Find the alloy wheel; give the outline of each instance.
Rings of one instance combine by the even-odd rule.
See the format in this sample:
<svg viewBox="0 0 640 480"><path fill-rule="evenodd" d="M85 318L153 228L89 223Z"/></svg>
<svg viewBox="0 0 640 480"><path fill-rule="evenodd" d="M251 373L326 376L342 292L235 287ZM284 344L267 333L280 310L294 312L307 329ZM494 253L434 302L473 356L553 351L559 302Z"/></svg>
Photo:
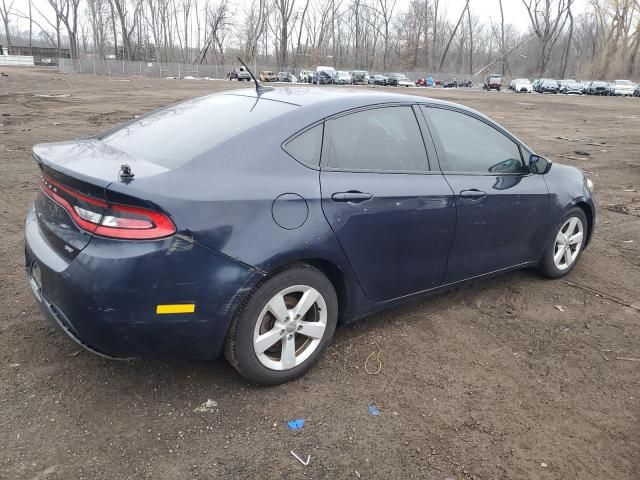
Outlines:
<svg viewBox="0 0 640 480"><path fill-rule="evenodd" d="M563 224L558 233L555 240L553 259L555 267L562 271L568 269L575 261L581 249L583 240L584 229L582 221L577 217L571 217Z"/></svg>
<svg viewBox="0 0 640 480"><path fill-rule="evenodd" d="M327 310L325 300L317 290L309 286L303 285L296 285L287 288L274 295L265 306L258 317L254 330L253 339L254 352L262 365L272 370L289 370L305 362L319 346L324 335L327 325Z"/></svg>

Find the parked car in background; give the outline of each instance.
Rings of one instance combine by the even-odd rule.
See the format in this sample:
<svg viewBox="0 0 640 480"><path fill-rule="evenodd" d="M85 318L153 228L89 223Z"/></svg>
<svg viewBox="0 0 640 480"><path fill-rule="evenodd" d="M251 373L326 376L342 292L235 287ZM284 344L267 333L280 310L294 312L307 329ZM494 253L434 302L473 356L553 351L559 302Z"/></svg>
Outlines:
<svg viewBox="0 0 640 480"><path fill-rule="evenodd" d="M334 83L340 85L346 85L351 84L352 78L350 73L346 71L337 71L335 76L334 79Z"/></svg>
<svg viewBox="0 0 640 480"><path fill-rule="evenodd" d="M292 73L288 72L279 72L277 77L279 82L296 83L297 83L297 78Z"/></svg>
<svg viewBox="0 0 640 480"><path fill-rule="evenodd" d="M234 67L229 73L228 71L227 77L229 80L246 81L250 81L252 80L251 76L244 66L236 68Z"/></svg>
<svg viewBox="0 0 640 480"><path fill-rule="evenodd" d="M456 88L458 87L458 83L456 78L452 78L451 80L445 81L442 83L443 88Z"/></svg>
<svg viewBox="0 0 640 480"><path fill-rule="evenodd" d="M336 70L332 67L322 66L318 66L312 78L312 84L330 84L334 83L334 79L336 74Z"/></svg>
<svg viewBox="0 0 640 480"><path fill-rule="evenodd" d="M398 73L386 73L382 74L386 77L386 81L388 86L398 86Z"/></svg>
<svg viewBox="0 0 640 480"><path fill-rule="evenodd" d="M278 80L278 78L273 71L261 71L259 74L259 80L262 82L274 82Z"/></svg>
<svg viewBox="0 0 640 480"><path fill-rule="evenodd" d="M387 79L385 76L378 74L374 74L369 77L369 79L368 83L371 85L376 85L383 86L387 85Z"/></svg>
<svg viewBox="0 0 640 480"><path fill-rule="evenodd" d="M568 276L590 244L596 220L592 183L581 169L546 160L497 123L467 107L424 97L380 92L338 92L333 89L276 89L258 92L254 89L213 94L175 104L82 140L35 145L33 153L39 175L34 175L36 196L25 221L25 262L27 283L46 318L83 348L103 357L184 357L211 361L223 352L231 365L250 382L278 385L301 376L326 352L338 324L346 324L413 299L521 268L535 268L545 277L556 279ZM377 322L375 330L393 330L393 322ZM95 362L96 375L109 375L107 368ZM527 277L527 289L538 287ZM137 369L140 364L130 363L125 370ZM142 365L136 379L149 369ZM336 348L332 358L347 349Z"/></svg>
<svg viewBox="0 0 640 480"><path fill-rule="evenodd" d="M561 80L559 83L559 93L566 94L579 95L583 95L583 88L584 88L582 83L572 79L568 79L566 80Z"/></svg>
<svg viewBox="0 0 640 480"><path fill-rule="evenodd" d="M399 73L395 74L397 83L397 86L404 87L410 87L414 86L414 82L411 81L405 74Z"/></svg>
<svg viewBox="0 0 640 480"><path fill-rule="evenodd" d="M502 82L502 76L497 74L491 74L486 77L483 85L483 89L488 91L493 90L501 91Z"/></svg>
<svg viewBox="0 0 640 480"><path fill-rule="evenodd" d="M541 79L538 85L537 93L550 93L557 94L560 88L558 83L555 79L551 79L545 78L546 79Z"/></svg>
<svg viewBox="0 0 640 480"><path fill-rule="evenodd" d="M537 92L537 89L540 82L540 80L538 77L531 82L532 84L532 88L534 92Z"/></svg>
<svg viewBox="0 0 640 480"><path fill-rule="evenodd" d="M610 94L617 96L632 96L635 90L634 85L631 81L627 80L616 80L611 84Z"/></svg>
<svg viewBox="0 0 640 480"><path fill-rule="evenodd" d="M634 91L633 96L636 97L640 97L640 83L638 83L635 88Z"/></svg>
<svg viewBox="0 0 640 480"><path fill-rule="evenodd" d="M298 78L299 82L304 83L311 83L313 75L313 72L308 70L301 70L299 73Z"/></svg>
<svg viewBox="0 0 640 480"><path fill-rule="evenodd" d="M351 72L352 84L357 85L364 85L368 84L369 77L369 73L368 71L364 71L356 70L358 71L353 71Z"/></svg>
<svg viewBox="0 0 640 480"><path fill-rule="evenodd" d="M516 79L512 81L512 90L517 93L532 93L533 89L531 82L525 78L519 78L521 79Z"/></svg>
<svg viewBox="0 0 640 480"><path fill-rule="evenodd" d="M609 90L607 82L601 81L592 81L587 88L586 94L591 95L603 95L601 96L609 95Z"/></svg>

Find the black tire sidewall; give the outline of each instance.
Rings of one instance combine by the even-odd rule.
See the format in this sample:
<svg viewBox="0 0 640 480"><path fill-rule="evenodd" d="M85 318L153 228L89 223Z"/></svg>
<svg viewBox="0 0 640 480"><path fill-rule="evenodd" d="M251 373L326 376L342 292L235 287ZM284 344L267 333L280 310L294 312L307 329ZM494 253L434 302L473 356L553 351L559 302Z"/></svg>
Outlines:
<svg viewBox="0 0 640 480"><path fill-rule="evenodd" d="M234 359L232 363L243 376L252 382L271 385L284 383L299 377L307 371L322 355L330 343L336 327L338 314L338 302L336 293L332 284L324 274L315 268L304 265L287 269L269 279L255 290L249 299L234 320L236 322L234 339L228 338L233 343L226 345ZM327 324L325 332L320 344L307 360L303 364L286 371L277 371L269 369L260 363L254 351L253 342L254 329L259 316L265 305L276 294L284 289L294 285L306 285L314 288L321 294L325 301L327 309Z"/></svg>
<svg viewBox="0 0 640 480"><path fill-rule="evenodd" d="M547 277L554 279L563 277L570 273L578 262L583 252L588 234L588 224L585 212L579 207L575 207L569 210L561 222L555 226L549 239L549 243L543 257L540 267L541 273ZM583 226L583 236L581 246L577 257L567 269L561 270L557 268L553 260L555 244L555 239L561 227L572 217L579 218Z"/></svg>

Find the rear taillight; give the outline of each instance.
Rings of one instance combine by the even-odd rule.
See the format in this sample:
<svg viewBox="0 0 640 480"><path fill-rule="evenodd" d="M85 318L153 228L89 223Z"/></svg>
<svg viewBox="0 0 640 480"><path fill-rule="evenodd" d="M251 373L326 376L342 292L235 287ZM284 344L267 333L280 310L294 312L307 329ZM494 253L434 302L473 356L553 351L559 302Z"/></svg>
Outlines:
<svg viewBox="0 0 640 480"><path fill-rule="evenodd" d="M113 204L84 195L72 189L43 176L40 187L46 195L65 209L81 229L99 236L122 239L155 239L173 235L176 231L175 226L168 216L160 212L144 208L118 204Z"/></svg>

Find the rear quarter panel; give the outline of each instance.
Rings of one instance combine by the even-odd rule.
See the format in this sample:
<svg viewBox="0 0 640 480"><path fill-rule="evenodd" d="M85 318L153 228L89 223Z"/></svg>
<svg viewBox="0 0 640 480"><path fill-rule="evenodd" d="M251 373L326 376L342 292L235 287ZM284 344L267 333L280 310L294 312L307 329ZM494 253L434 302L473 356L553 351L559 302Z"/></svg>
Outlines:
<svg viewBox="0 0 640 480"><path fill-rule="evenodd" d="M109 187L115 196L122 194L144 196L170 214L180 233L205 246L268 274L290 263L306 259L317 259L329 262L341 271L354 299L354 304L358 302L360 291L347 260L322 212L319 176L319 171L297 162L280 147L283 141L313 121L304 115L288 115L268 121L233 138L194 160L170 172L133 181L128 185L117 183ZM286 208L296 213L307 212L305 222L297 228L284 228L274 221L273 210L274 201L283 194L292 194L286 202Z"/></svg>

